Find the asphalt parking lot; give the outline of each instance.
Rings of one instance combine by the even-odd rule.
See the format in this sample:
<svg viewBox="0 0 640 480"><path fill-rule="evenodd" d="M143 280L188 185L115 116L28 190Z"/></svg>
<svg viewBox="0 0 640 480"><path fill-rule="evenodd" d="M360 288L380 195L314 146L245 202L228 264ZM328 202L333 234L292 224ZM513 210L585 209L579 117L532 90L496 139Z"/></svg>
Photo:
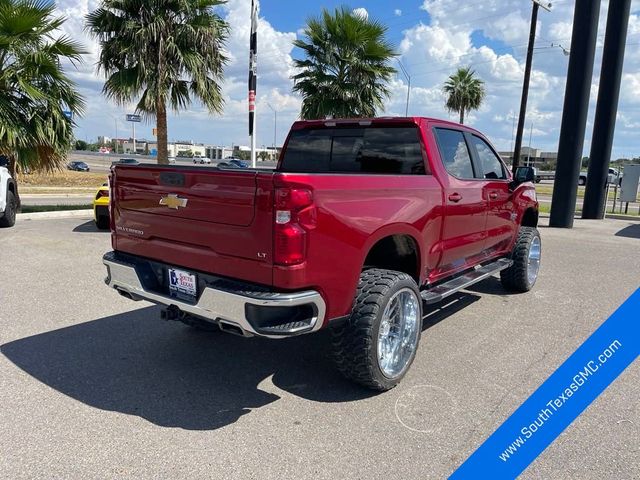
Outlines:
<svg viewBox="0 0 640 480"><path fill-rule="evenodd" d="M219 333L199 333L179 324L162 322L157 306L125 300L105 286L101 255L110 248L109 234L97 231L88 218L19 220L17 226L0 232L0 478L221 478L408 479L445 478L640 285L640 223L617 220L576 222L574 230L541 228L543 244L542 270L534 291L524 295L506 295L497 279L490 279L427 313L417 360L401 385L388 393L374 394L344 381L330 365L324 334L278 341L240 338ZM640 368L637 360L525 471L522 478L640 479Z"/></svg>

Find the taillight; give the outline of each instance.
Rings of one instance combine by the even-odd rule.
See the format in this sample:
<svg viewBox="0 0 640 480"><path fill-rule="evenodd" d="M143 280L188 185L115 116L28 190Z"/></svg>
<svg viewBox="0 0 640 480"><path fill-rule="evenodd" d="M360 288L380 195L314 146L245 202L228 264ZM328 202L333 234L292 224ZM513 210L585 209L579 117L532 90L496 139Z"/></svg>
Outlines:
<svg viewBox="0 0 640 480"><path fill-rule="evenodd" d="M302 263L306 258L307 231L316 225L316 210L313 204L313 194L309 189L289 188L277 188L275 194L274 263L282 265L292 265Z"/></svg>
<svg viewBox="0 0 640 480"><path fill-rule="evenodd" d="M114 181L115 173L112 169L108 177L108 193L110 198L109 203L108 210L109 208L110 228L111 232L115 232L115 208L114 210L115 202L115 196ZM112 239L116 238L112 236ZM115 243L114 248L115 250Z"/></svg>

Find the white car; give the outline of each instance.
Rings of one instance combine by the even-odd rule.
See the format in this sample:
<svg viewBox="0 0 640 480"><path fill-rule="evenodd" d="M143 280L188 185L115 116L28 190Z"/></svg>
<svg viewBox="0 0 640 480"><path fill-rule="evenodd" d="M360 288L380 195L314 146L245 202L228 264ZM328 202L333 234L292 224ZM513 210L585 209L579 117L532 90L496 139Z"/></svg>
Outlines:
<svg viewBox="0 0 640 480"><path fill-rule="evenodd" d="M16 214L20 204L16 182L11 176L5 166L0 166L0 228L5 227L11 227L15 224Z"/></svg>
<svg viewBox="0 0 640 480"><path fill-rule="evenodd" d="M194 164L211 164L211 159L208 158L200 155L194 155L193 160Z"/></svg>
<svg viewBox="0 0 640 480"><path fill-rule="evenodd" d="M621 185L622 181L622 173L618 170L614 168L608 168L608 175L607 182L610 184L616 184ZM587 181L587 171L581 171L579 177L578 181L578 185L582 186L586 185Z"/></svg>

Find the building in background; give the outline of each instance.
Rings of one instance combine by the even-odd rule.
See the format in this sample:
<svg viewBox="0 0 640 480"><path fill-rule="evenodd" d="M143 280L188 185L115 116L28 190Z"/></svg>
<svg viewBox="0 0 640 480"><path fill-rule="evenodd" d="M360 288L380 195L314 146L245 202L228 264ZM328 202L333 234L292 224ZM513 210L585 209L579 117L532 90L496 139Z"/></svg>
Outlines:
<svg viewBox="0 0 640 480"><path fill-rule="evenodd" d="M174 157L179 158L198 156L206 156L206 150L205 145L200 143L196 143L192 141L176 141L168 144L168 157Z"/></svg>
<svg viewBox="0 0 640 480"><path fill-rule="evenodd" d="M225 145L208 145L191 141L180 140L168 143L168 156L178 158L190 158L194 156L199 156L206 157L215 161L221 161L227 158L235 158L246 160L250 159L250 147L241 145L223 146ZM136 140L134 153L133 138L120 138L116 139L105 136L98 136L98 144L110 146L122 154L128 155L137 154L142 155L157 156L157 140L150 141L142 138ZM264 147L255 149L258 161L277 161L282 147Z"/></svg>
<svg viewBox="0 0 640 480"><path fill-rule="evenodd" d="M546 169L553 168L554 170L557 162L557 152L543 152L538 149L522 146L521 151L520 160L519 164L523 166L532 166L537 168ZM500 151L498 153L508 166L513 164L513 151Z"/></svg>
<svg viewBox="0 0 640 480"><path fill-rule="evenodd" d="M249 146L238 145L234 145L230 147L224 146L211 146L206 146L206 156L213 160L223 160L227 158L235 158L243 160L249 160L251 150ZM256 148L256 156L257 160L262 161L267 160L272 161L276 161L279 155L280 149L271 147L263 147L261 148Z"/></svg>

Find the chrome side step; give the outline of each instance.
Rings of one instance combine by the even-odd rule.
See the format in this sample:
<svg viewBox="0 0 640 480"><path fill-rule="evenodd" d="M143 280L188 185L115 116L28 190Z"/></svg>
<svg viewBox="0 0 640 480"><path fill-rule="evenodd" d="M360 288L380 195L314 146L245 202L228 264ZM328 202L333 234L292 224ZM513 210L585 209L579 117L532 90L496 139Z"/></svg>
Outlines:
<svg viewBox="0 0 640 480"><path fill-rule="evenodd" d="M431 304L436 303L455 293L487 278L511 266L514 262L509 259L503 258L496 261L478 268L463 275L454 278L442 284L427 290L422 290L421 295L426 304Z"/></svg>

